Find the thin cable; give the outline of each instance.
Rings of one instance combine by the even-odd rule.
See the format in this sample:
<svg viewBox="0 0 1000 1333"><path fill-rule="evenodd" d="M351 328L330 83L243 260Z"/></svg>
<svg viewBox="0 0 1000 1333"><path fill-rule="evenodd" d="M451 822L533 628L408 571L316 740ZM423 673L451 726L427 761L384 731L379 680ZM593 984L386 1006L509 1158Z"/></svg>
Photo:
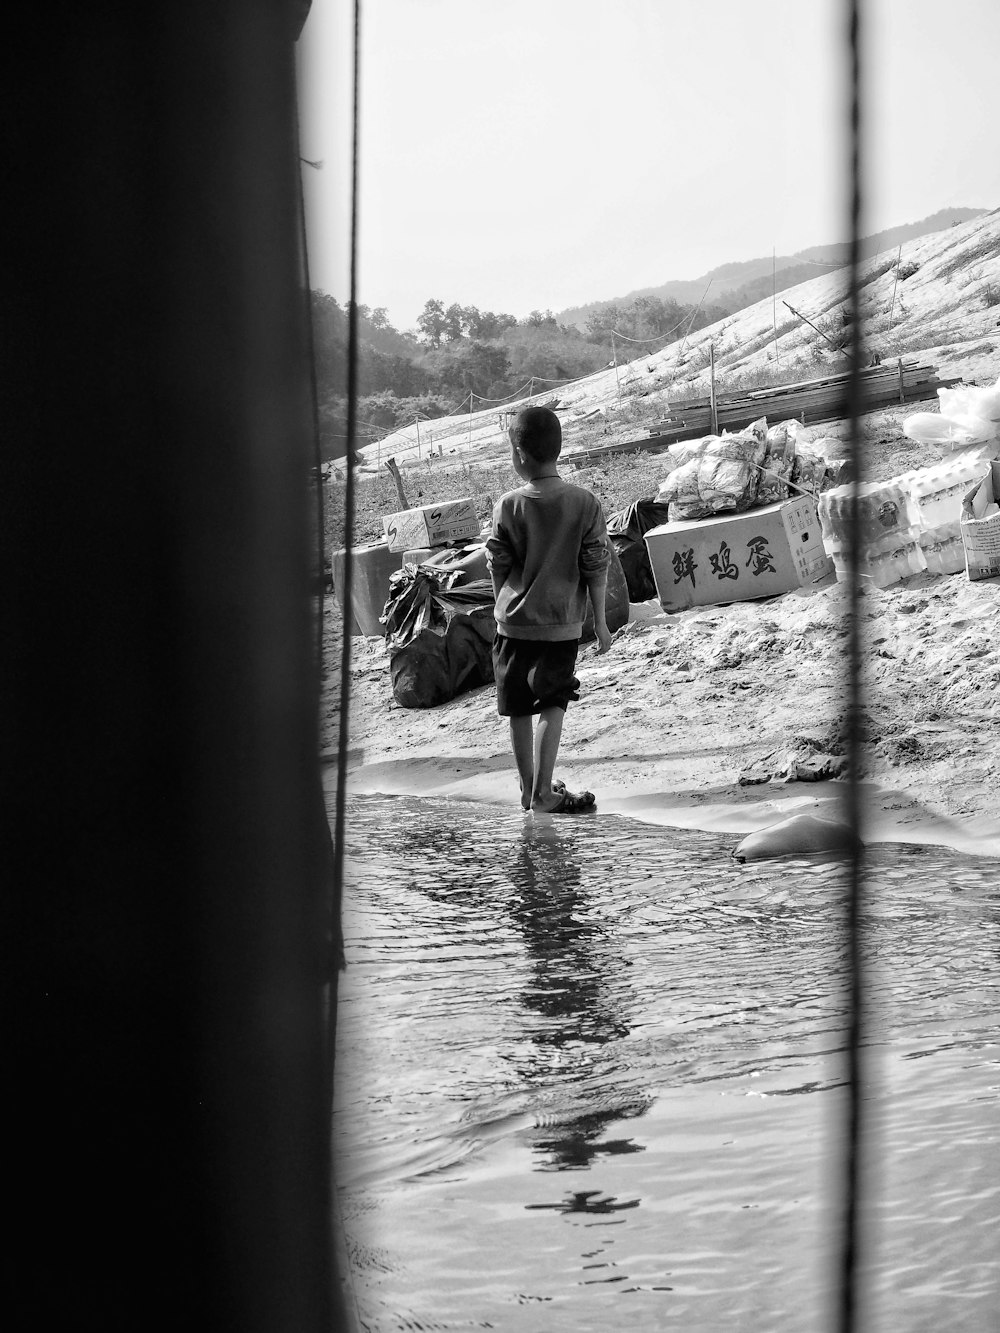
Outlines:
<svg viewBox="0 0 1000 1333"><path fill-rule="evenodd" d="M689 326L685 333L681 348L681 354L682 356L687 343L687 340L697 316L700 311L712 283L713 279L710 279L695 311L691 318Z"/></svg>
<svg viewBox="0 0 1000 1333"><path fill-rule="evenodd" d="M646 339L639 339L628 337L615 328L609 331L624 341L639 344L654 342L658 342L665 339L682 327L689 317L685 314L684 318L669 330L665 332Z"/></svg>
<svg viewBox="0 0 1000 1333"><path fill-rule="evenodd" d="M354 1L351 209L350 238L350 304L348 316L347 375L347 459L344 494L344 545L342 612L342 641L337 754L333 864L334 904L339 918L343 898L350 679L353 615L353 550L355 515L355 486L354 467L356 427L358 353L357 272L359 133L360 0ZM329 1094L332 1102L332 1083L335 1064L335 1025L331 1024L328 1036Z"/></svg>
<svg viewBox="0 0 1000 1333"><path fill-rule="evenodd" d="M863 388L859 269L860 265L861 173L860 0L846 0L850 67L850 291L852 359L849 375L850 456L853 464L849 508L848 656L847 821L855 834L849 864L846 912L848 967L847 1095L848 1099L844 1181L839 1319L839 1333L855 1333L858 1314L858 1245L863 1093L861 1053L865 1038L863 958L860 939L864 865L863 858L860 776L863 754L863 701L860 561L861 557L860 490L864 474L860 432Z"/></svg>

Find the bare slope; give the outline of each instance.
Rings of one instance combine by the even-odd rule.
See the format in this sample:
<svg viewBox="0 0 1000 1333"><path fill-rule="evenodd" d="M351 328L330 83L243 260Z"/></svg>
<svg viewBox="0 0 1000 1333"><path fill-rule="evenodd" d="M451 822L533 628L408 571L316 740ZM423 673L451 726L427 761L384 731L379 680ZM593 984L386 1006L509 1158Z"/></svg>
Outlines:
<svg viewBox="0 0 1000 1333"><path fill-rule="evenodd" d="M847 243L812 246L788 256L766 256L724 264L694 279L670 281L633 290L623 296L572 307L558 313L559 322L585 328L588 315L611 304L628 302L640 296L653 296L689 304L696 304L708 290L708 302L734 292L755 279L777 277L779 289L794 281L794 276L782 281L783 269L803 268L811 264L823 269L845 264L848 256ZM917 222L894 227L861 239L860 252L863 258L892 253L902 244L906 252L914 240L982 215L987 210L958 208L942 210ZM802 281L815 275L811 273L798 278Z"/></svg>
<svg viewBox="0 0 1000 1333"><path fill-rule="evenodd" d="M669 398L687 396L705 384L712 346L721 389L742 387L763 375L792 382L844 366L842 358L815 329L791 312L789 305L833 338L843 333L848 273L840 268L745 309L682 341L556 389L567 449L631 438L663 415ZM893 253L866 260L862 268L863 332L869 347L884 359L919 354L919 360L938 366L939 373L981 382L996 380L1000 341L1000 209L908 244L899 268ZM475 412L438 419L405 429L359 451L370 468L394 455L402 467L420 464L431 450L455 461L493 461L506 453L505 413L527 402L548 402L551 392Z"/></svg>

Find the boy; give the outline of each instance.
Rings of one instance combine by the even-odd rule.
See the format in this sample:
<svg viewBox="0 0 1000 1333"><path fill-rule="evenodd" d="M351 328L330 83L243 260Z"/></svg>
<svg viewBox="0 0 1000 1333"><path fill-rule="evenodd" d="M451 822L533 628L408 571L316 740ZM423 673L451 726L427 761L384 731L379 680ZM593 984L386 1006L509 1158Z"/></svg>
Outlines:
<svg viewBox="0 0 1000 1333"><path fill-rule="evenodd" d="M552 778L568 701L578 699L579 681L573 673L590 595L599 654L608 651L612 639L606 622L605 599L609 559L605 522L600 504L591 492L562 480L556 466L561 447L561 424L552 410L531 406L518 412L509 430L512 467L526 484L502 496L494 509L492 533L485 546L496 600L497 631L493 647L498 713L509 718L511 744L521 784L523 809L535 812L575 813L595 806L593 793L574 794Z"/></svg>

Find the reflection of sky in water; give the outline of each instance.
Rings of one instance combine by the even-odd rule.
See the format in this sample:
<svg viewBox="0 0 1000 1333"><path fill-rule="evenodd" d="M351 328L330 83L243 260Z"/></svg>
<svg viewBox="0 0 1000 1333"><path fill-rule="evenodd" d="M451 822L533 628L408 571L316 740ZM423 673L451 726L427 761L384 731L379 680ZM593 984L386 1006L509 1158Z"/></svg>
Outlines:
<svg viewBox="0 0 1000 1333"><path fill-rule="evenodd" d="M342 981L337 1133L356 1244L381 1242L408 1272L382 1315L431 1319L474 1310L500 1327L540 1328L503 1319L518 1291L548 1292L544 1328L660 1327L668 1313L686 1328L729 1326L733 1310L755 1310L754 1326L796 1329L821 1322L801 1311L820 1300L835 1204L843 1033L841 871L818 857L738 866L728 858L736 838L657 828L612 816L531 821L512 808L457 801L371 797L353 801L348 836L351 865L345 917L349 968ZM879 1151L866 1178L880 1181L879 1215L891 1224L874 1266L874 1329L913 1326L894 1293L919 1254L930 1303L961 1271L971 1318L984 1314L986 1290L996 1293L991 1236L1000 1217L1000 1165L995 1154L998 895L996 863L926 848L879 848L872 850L864 945L872 1006L871 1119ZM628 1323L593 1292L628 1292ZM426 1268L427 1289L417 1305L400 1303Z"/></svg>

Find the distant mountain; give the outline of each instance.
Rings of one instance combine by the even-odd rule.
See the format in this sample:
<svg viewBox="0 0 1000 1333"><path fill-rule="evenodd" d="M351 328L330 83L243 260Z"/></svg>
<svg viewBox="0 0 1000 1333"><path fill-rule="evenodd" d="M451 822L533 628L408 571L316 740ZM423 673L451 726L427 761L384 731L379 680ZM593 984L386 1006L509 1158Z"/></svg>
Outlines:
<svg viewBox="0 0 1000 1333"><path fill-rule="evenodd" d="M565 309L555 316L560 324L585 328L589 315L611 304L626 304L641 296L654 296L664 300L671 299L682 305L696 306L708 290L708 301L736 310L761 299L771 291L772 277L776 292L848 263L848 243L841 242L807 248L789 256L770 256L724 264L693 280L673 280L662 284L633 290L625 295ZM860 244L862 258L898 248L900 244L978 217L988 211L984 209L954 208L941 210L919 221L891 228L862 239Z"/></svg>

